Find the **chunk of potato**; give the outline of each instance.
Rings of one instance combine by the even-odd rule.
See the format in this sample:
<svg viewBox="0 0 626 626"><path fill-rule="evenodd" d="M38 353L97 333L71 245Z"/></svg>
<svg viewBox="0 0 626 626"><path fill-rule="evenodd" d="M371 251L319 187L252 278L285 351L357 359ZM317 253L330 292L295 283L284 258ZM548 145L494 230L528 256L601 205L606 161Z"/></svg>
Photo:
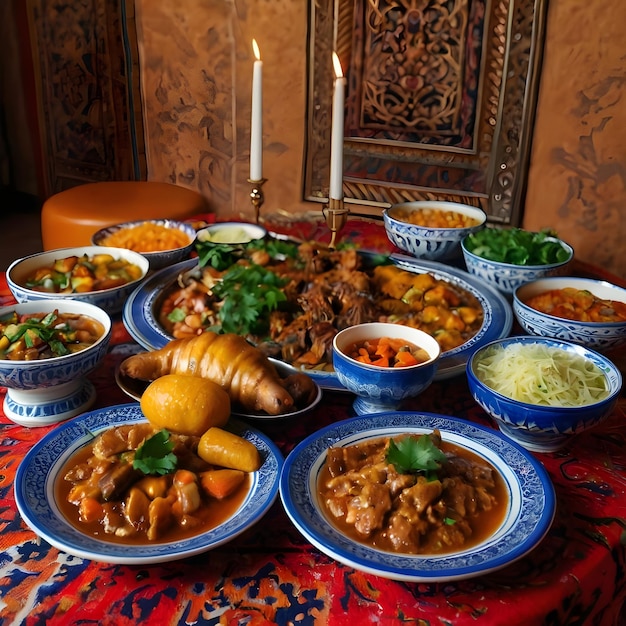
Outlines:
<svg viewBox="0 0 626 626"><path fill-rule="evenodd" d="M203 434L198 445L198 455L209 464L226 468L236 469L246 472L252 472L258 470L261 465L260 453L253 443L235 434L217 427L212 427Z"/></svg>

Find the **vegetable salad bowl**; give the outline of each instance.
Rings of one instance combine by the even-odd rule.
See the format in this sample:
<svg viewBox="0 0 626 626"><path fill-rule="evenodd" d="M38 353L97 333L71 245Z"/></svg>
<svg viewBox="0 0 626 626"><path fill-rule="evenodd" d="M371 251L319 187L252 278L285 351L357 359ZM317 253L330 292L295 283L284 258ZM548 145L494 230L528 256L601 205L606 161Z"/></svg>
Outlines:
<svg viewBox="0 0 626 626"><path fill-rule="evenodd" d="M589 348L603 352L626 345L626 289L617 286L605 281L576 277L548 277L530 282L517 288L513 296L513 310L519 324L528 334L562 339L583 345ZM529 305L535 297L540 297L549 292L559 292L567 289L575 306L577 302L581 304L567 310L568 318L557 315L558 309L553 309L554 315ZM596 321L593 314L592 307L605 319ZM570 316L583 317L588 319L569 319ZM606 321L610 314L617 321ZM591 301L590 295L596 298L595 302ZM579 316L578 312L587 313Z"/></svg>
<svg viewBox="0 0 626 626"><path fill-rule="evenodd" d="M90 407L95 399L95 390L92 383L84 377L98 366L106 354L111 336L111 319L105 311L89 303L70 300L55 300L50 299L23 303L0 309L0 320L4 320L14 312L19 316L39 313L48 314L58 310L59 314L72 314L93 319L100 325L101 335L90 345L82 350L59 356L30 360L11 360L0 350L0 386L8 387L3 407L5 414L11 421L29 427L50 425L77 415Z"/></svg>
<svg viewBox="0 0 626 626"><path fill-rule="evenodd" d="M440 346L432 336L420 330L407 326L390 323L373 322L356 325L345 329L336 334L333 340L333 365L339 382L356 395L353 407L357 415L376 413L397 409L403 400L417 396L427 388L434 379L440 354ZM353 346L359 342L378 340L382 338L399 339L424 350L426 361L403 367L382 367L377 365L361 362L350 356Z"/></svg>
<svg viewBox="0 0 626 626"><path fill-rule="evenodd" d="M527 336L514 336L492 342L478 349L467 363L467 378L470 391L474 399L495 421L501 432L529 450L539 452L553 452L563 447L570 437L597 425L609 416L617 401L622 385L622 375L614 363L603 355L579 345L558 339Z"/></svg>
<svg viewBox="0 0 626 626"><path fill-rule="evenodd" d="M148 273L149 264L145 257L133 251L117 248L94 246L63 248L34 254L15 261L9 266L6 276L9 288L17 302L25 302L49 300L78 301L100 307L111 315L121 312L127 299ZM39 287L29 285L28 279L35 273L45 268L51 269L64 260L73 257L85 258L85 266L93 265L92 261L96 255L109 255L113 260L132 265L133 275L128 274L127 269L111 269L111 276L115 275L120 276L123 270L128 281L114 286L79 292L71 290L61 293L55 290L45 291ZM70 272L59 271L58 280L71 281ZM58 282L56 276L53 282Z"/></svg>
<svg viewBox="0 0 626 626"><path fill-rule="evenodd" d="M468 271L489 285L497 289L508 296L512 295L516 288L523 284L543 277L562 274L574 255L574 250L568 243L544 233L535 233L521 229L487 228L480 232L468 235L461 242L463 257Z"/></svg>
<svg viewBox="0 0 626 626"><path fill-rule="evenodd" d="M430 260L441 260L454 256L459 250L459 246L462 239L469 234L485 228L486 214L479 208L452 202L428 201L418 201L397 204L383 211L383 219L387 235L390 241L399 248L418 258ZM451 223L460 224L466 221L471 225L439 226L428 226L408 221L404 218L419 214L417 212L429 213L448 214L458 218Z"/></svg>

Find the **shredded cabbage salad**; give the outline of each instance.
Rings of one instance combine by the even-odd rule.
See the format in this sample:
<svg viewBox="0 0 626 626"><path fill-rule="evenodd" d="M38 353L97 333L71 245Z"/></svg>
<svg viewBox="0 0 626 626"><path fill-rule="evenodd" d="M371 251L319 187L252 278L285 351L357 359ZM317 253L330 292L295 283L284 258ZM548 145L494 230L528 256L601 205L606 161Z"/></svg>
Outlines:
<svg viewBox="0 0 626 626"><path fill-rule="evenodd" d="M551 406L574 407L595 403L608 396L608 392L602 372L596 365L584 357L540 344L510 344L506 346L491 346L476 365L476 375L487 386L499 393L515 400L531 404Z"/></svg>

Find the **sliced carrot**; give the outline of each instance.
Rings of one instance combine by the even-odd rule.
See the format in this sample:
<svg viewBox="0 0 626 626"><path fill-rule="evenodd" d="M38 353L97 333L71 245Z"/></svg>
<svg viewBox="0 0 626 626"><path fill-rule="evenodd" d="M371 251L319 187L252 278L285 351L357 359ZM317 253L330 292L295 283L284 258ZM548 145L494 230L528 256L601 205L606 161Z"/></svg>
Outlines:
<svg viewBox="0 0 626 626"><path fill-rule="evenodd" d="M99 521L103 516L104 512L102 505L98 500L92 497L86 497L81 499L79 506L79 516L80 520L87 523Z"/></svg>
<svg viewBox="0 0 626 626"><path fill-rule="evenodd" d="M419 363L413 354L407 350L401 350L397 352L395 359L395 367L405 367L415 365Z"/></svg>
<svg viewBox="0 0 626 626"><path fill-rule="evenodd" d="M245 476L245 472L233 469L220 469L218 470L209 470L200 474L201 484L206 493L214 498L221 499L225 498L233 493L243 483Z"/></svg>

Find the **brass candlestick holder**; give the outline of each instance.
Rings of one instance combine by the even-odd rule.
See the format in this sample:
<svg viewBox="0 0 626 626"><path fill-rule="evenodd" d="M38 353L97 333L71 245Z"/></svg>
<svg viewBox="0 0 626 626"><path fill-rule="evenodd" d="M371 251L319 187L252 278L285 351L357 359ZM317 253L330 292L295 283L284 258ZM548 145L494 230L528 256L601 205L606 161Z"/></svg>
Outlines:
<svg viewBox="0 0 626 626"><path fill-rule="evenodd" d="M327 224L331 232L331 239L329 245L331 249L335 248L336 237L338 232L342 229L346 222L350 212L349 208L346 207L343 199L330 198L328 205L324 207L323 212Z"/></svg>
<svg viewBox="0 0 626 626"><path fill-rule="evenodd" d="M264 202L264 197L262 189L263 184L265 183L267 179L263 178L259 180L248 179L248 183L252 184L252 188L249 195L255 212L255 223L259 224L260 218L260 209Z"/></svg>

